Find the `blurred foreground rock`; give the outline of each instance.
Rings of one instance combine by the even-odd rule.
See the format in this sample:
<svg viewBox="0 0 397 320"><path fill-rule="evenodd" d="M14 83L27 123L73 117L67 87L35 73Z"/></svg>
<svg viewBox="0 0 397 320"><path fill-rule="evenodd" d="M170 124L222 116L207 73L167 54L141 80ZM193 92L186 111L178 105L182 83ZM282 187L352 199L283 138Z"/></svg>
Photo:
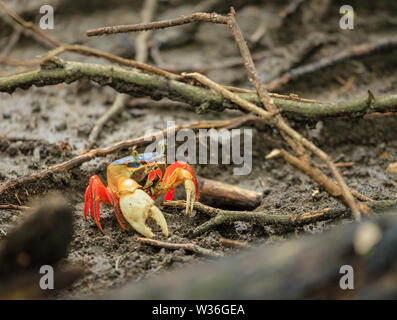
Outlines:
<svg viewBox="0 0 397 320"><path fill-rule="evenodd" d="M48 293L52 293L69 285L81 275L81 271L78 267L73 267L58 269L57 264L59 260L66 256L68 246L72 238L72 211L69 205L62 199L57 197L53 197L44 200L42 205L33 212L26 211L25 214L29 216L24 223L8 235L6 239L0 242L0 299L34 299L47 297ZM40 274L40 268L44 265L48 265L54 267L54 290L42 290L39 285L40 281L44 274Z"/></svg>
<svg viewBox="0 0 397 320"><path fill-rule="evenodd" d="M321 235L307 236L300 239L293 239L277 245L262 245L231 256L221 258L214 262L201 263L159 275L159 277L137 283L135 282L100 297L108 299L309 299L313 298L324 299L397 299L397 212L390 212L376 219L365 221L359 224L353 223L338 227ZM341 290L340 279L346 274L339 272L344 265L352 266L354 273L354 290Z"/></svg>

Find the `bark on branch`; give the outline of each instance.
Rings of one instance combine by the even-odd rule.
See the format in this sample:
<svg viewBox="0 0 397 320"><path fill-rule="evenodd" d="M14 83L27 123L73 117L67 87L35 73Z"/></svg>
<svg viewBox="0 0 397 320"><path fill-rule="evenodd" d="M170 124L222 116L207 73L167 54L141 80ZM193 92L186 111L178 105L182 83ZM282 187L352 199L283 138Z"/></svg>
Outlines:
<svg viewBox="0 0 397 320"><path fill-rule="evenodd" d="M253 211L239 211L225 210L211 207L198 202L194 203L194 209L201 213L207 214L212 217L211 219L196 228L193 232L193 236L198 236L220 225L231 223L235 221L245 221L258 223L264 225L278 226L292 229L313 223L337 218L349 212L349 210L343 207L331 208L327 208L317 211L298 215L296 214L291 215L281 214L268 214L267 212ZM379 201L371 201L366 203L373 211L380 212L393 207L397 206L397 200L383 200ZM185 201L171 201L163 203L163 207L167 207L183 209L185 208Z"/></svg>
<svg viewBox="0 0 397 320"><path fill-rule="evenodd" d="M156 100L167 97L171 100L188 103L193 107L206 106L204 108L222 112L225 108L240 109L237 105L223 98L220 94L208 89L181 81L169 79L156 74L141 71L136 69L123 67L66 61L55 58L42 65L41 69L19 74L0 78L0 92L12 93L18 88L27 89L33 85L40 87L62 83L70 83L85 78L93 81L101 85L107 85L122 93L127 93L133 96L148 96ZM275 104L287 118L298 120L313 120L340 116L359 117L369 113L378 112L397 112L397 94L385 95L374 97L370 93L361 98L345 101L329 103L310 102L292 97L272 94ZM256 93L235 93L240 97L250 102L260 106L261 102Z"/></svg>

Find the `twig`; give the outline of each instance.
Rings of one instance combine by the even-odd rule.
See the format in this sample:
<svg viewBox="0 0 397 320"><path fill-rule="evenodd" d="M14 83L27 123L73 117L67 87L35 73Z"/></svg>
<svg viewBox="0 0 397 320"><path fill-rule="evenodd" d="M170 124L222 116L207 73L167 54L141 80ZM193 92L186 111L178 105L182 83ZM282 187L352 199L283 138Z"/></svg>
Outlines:
<svg viewBox="0 0 397 320"><path fill-rule="evenodd" d="M181 243L183 244L173 243L146 238L142 238L138 237L137 241L142 243L145 244L168 249L177 250L182 249L184 250L193 252L200 255L212 257L219 257L223 255L221 254L213 251L209 249L203 248L195 244L191 243Z"/></svg>
<svg viewBox="0 0 397 320"><path fill-rule="evenodd" d="M152 32L150 31L139 33L136 39L136 55L135 60L141 62L146 62L148 54L148 40ZM141 14L142 23L148 23L153 20L153 17L157 7L157 0L146 0L144 3Z"/></svg>
<svg viewBox="0 0 397 320"><path fill-rule="evenodd" d="M219 241L223 246L232 247L240 248L244 248L248 247L248 242L246 241L241 241L224 238L223 237L219 239Z"/></svg>
<svg viewBox="0 0 397 320"><path fill-rule="evenodd" d="M48 175L65 171L78 166L96 157L102 157L120 150L136 146L141 146L150 143L160 137L166 137L169 132L176 132L183 129L219 128L228 127L234 124L241 125L243 119L251 120L251 117L243 116L245 117L238 117L232 120L214 121L200 121L184 125L177 125L173 127L165 129L153 134L119 142L109 147L96 149L89 151L81 155L79 155L65 162L58 164L34 174L21 177L7 181L0 186L0 194L3 194L9 190L23 184L30 183L43 178Z"/></svg>
<svg viewBox="0 0 397 320"><path fill-rule="evenodd" d="M156 46L162 49L167 49L184 45L194 40L194 38L199 29L201 22L197 22L179 27L177 32L168 34L164 34L158 37L154 37L155 46ZM222 0L201 0L192 8L192 12L210 12L217 11L220 3L225 2Z"/></svg>
<svg viewBox="0 0 397 320"><path fill-rule="evenodd" d="M267 212L245 211L234 211L218 209L196 202L194 205L194 209L200 212L211 216L212 218L198 227L193 232L193 236L198 236L220 225L233 222L234 221L246 221L254 223L258 223L264 225L288 227L293 229L304 225L327 220L333 220L345 214L352 212L344 207L328 208L313 212L296 215L286 215L268 214ZM382 200L380 201L373 201L368 203L369 207L376 212L380 212L393 207L397 206L397 200ZM163 203L163 207L168 207L182 209L186 208L186 202L181 200L177 201L169 201Z"/></svg>
<svg viewBox="0 0 397 320"><path fill-rule="evenodd" d="M9 204L5 204L7 205L0 205L0 209L5 210L9 209L18 210L30 210L31 208L32 207L24 206Z"/></svg>
<svg viewBox="0 0 397 320"><path fill-rule="evenodd" d="M224 16L213 13L205 13L197 12L199 13L194 13L188 16L182 16L178 18L174 19L148 23L128 25L124 25L105 27L94 29L89 30L86 32L87 36L99 36L107 34L112 34L144 31L167 28L171 27L178 26L190 23L200 21L208 22L220 24L227 24L228 19Z"/></svg>
<svg viewBox="0 0 397 320"><path fill-rule="evenodd" d="M214 82L202 75L198 73L188 73L190 74L183 73L182 76L193 78L205 85L206 85L224 97L228 99L234 103L238 105L243 109L249 112L255 113L265 120L269 120L273 118L273 114L242 98L237 94L218 84Z"/></svg>
<svg viewBox="0 0 397 320"><path fill-rule="evenodd" d="M349 59L357 58L383 51L390 50L397 47L397 37L395 36L389 38L385 38L365 44L353 46L330 57L325 57L316 62L312 63L292 69L276 79L266 84L266 88L271 91L279 88L283 85L286 84L292 80L296 80L302 77L335 65Z"/></svg>
<svg viewBox="0 0 397 320"><path fill-rule="evenodd" d="M337 167L350 167L354 166L355 162L336 162L335 165ZM318 166L323 168L328 166L325 164L319 164Z"/></svg>

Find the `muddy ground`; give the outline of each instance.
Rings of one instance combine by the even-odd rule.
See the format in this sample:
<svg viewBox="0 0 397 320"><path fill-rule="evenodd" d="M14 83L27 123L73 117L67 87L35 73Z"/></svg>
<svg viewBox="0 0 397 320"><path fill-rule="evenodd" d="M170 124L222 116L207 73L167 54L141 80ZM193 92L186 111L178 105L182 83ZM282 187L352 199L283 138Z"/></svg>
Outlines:
<svg viewBox="0 0 397 320"><path fill-rule="evenodd" d="M205 258L180 250L174 251L156 248L137 243L137 233L129 227L126 232L120 228L111 209L103 205L101 214L104 233L100 232L93 221L86 222L83 217L84 191L91 175L98 174L105 180L106 167L109 162L129 154L129 149L107 157L95 159L66 173L55 175L16 191L14 195L0 195L1 203L29 204L40 199L49 192L58 191L70 200L74 208L74 237L64 263L84 264L86 274L70 288L58 294L59 299L104 292L110 288L118 287L131 280L138 281L173 268L182 268ZM32 88L26 91L18 90L12 95L0 93L0 183L13 178L33 173L70 158L84 148L88 135L96 120L110 107L116 93L111 89L82 81L41 88ZM332 1L327 8L327 1L307 1L303 11L295 13L284 22L278 14L291 1L246 1L244 5L236 0L237 18L247 39L254 34L260 24L265 23L267 32L255 43L250 43L253 53L269 51L269 58L256 63L265 81L294 66L308 63L338 52L349 46L392 35L397 31L397 3L392 1L350 1L356 12L355 29L342 31L339 27L341 1ZM397 160L397 115L388 115L355 119L329 119L316 123L292 123L295 127L328 153L337 162L354 162L354 166L340 169L348 185L365 195L377 200L395 198L397 194L397 177L386 174L387 165ZM264 210L270 213L303 213L337 205L336 201L323 191L307 177L280 160L265 160L265 156L275 147L280 145L281 138L274 130L262 125L255 125L253 137L253 170L248 176L234 176L229 165L194 165L195 172L201 176L233 184L264 193L263 201L256 210ZM389 50L358 59L352 59L284 86L276 92L325 101L349 99L363 95L369 89L376 95L396 92L397 50ZM85 31L93 27L126 23L139 23L141 1L113 1L94 1L89 5L74 1L62 1L55 14L55 29L47 32L52 36L64 42L81 43L107 51L133 57L135 35L86 38ZM196 238L189 237L189 232L209 218L198 214L192 218L185 217L183 211L163 209L170 232L169 241L177 243L193 242L203 247L232 255L235 249L225 248L219 242L220 237L247 241L253 245L264 242L269 244L311 233L318 233L351 220L345 219L318 223L292 232L243 222L224 226ZM185 123L204 119L227 119L240 114L235 112L195 114L194 110L177 107L160 107L154 105L143 109L128 108L119 116L107 124L99 137L97 146L104 147L121 140L142 136L147 130L165 128L168 120ZM164 65L187 69L192 67L215 63L231 57L238 57L238 50L227 27L220 25L201 24L191 40L181 46L159 49ZM224 84L249 88L246 71L241 67L209 71L209 77ZM163 19L191 13L198 1L161 1L155 19ZM42 46L23 36L11 53L13 58L31 59L45 50ZM2 210L0 214L0 241L24 219L24 211ZM300 45L315 33L325 43L297 61ZM165 30L154 33L153 38L166 42L178 30ZM62 58L97 63L98 59L65 53ZM26 9L25 18L38 21L38 13ZM4 26L0 33L3 40L12 31ZM152 224L157 239L163 239L160 230ZM12 69L2 64L0 71L4 74ZM16 1L5 1L22 12ZM218 205L210 199L203 199L204 203ZM176 195L183 200L183 189Z"/></svg>

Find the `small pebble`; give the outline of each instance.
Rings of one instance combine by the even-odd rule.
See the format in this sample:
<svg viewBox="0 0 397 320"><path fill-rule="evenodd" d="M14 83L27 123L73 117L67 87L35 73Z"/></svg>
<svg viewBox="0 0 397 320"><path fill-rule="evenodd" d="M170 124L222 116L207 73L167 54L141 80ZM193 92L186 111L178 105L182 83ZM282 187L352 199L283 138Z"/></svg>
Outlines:
<svg viewBox="0 0 397 320"><path fill-rule="evenodd" d="M15 146L11 145L7 150L7 153L12 157L17 155L18 151L18 150Z"/></svg>
<svg viewBox="0 0 397 320"><path fill-rule="evenodd" d="M66 122L63 122L55 126L55 130L59 132L59 131L63 131L67 129L67 125Z"/></svg>
<svg viewBox="0 0 397 320"><path fill-rule="evenodd" d="M37 113L41 111L41 107L39 101L36 100L32 102L32 111L33 113Z"/></svg>

